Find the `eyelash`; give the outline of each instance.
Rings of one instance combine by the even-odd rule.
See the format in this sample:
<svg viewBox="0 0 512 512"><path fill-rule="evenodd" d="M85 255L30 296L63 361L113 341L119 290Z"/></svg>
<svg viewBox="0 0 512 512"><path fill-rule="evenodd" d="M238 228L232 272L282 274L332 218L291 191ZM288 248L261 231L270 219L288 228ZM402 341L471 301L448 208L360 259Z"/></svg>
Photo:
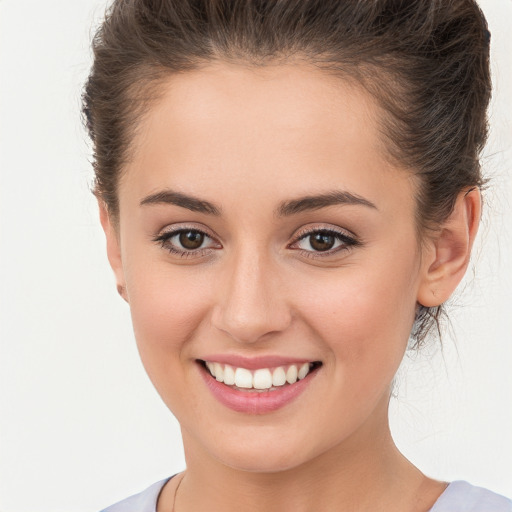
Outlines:
<svg viewBox="0 0 512 512"><path fill-rule="evenodd" d="M173 246L170 242L171 239L180 234L189 232L198 233L204 235L205 237L212 238L209 234L202 230L197 228L192 228L183 227L171 231L165 232L153 238L153 241L160 244L162 248L173 254L177 255L183 258L198 257L208 254L212 251L212 248L207 248L192 250L180 250Z"/></svg>
<svg viewBox="0 0 512 512"><path fill-rule="evenodd" d="M316 259L329 257L339 252L346 251L361 245L361 242L354 237L349 235L345 232L336 230L332 228L309 228L299 233L289 247L305 239L314 234L320 233L329 235L334 237L337 241L341 242L341 245L334 249L330 249L326 251L310 251L299 249L303 255L309 258Z"/></svg>
<svg viewBox="0 0 512 512"><path fill-rule="evenodd" d="M361 242L354 237L350 236L343 232L330 228L315 228L305 230L299 233L288 248L314 234L320 233L333 236L338 241L342 243L339 247L325 251L311 251L300 249L298 250L306 257L315 259L329 257L341 251L347 251L354 247L360 246ZM192 232L201 234L208 238L212 238L209 234L202 230L197 228L187 228L185 227L163 233L152 239L157 243L172 254L178 255L183 258L200 257L210 253L214 248L199 248L195 250L180 250L170 244L170 240L176 236L185 233Z"/></svg>

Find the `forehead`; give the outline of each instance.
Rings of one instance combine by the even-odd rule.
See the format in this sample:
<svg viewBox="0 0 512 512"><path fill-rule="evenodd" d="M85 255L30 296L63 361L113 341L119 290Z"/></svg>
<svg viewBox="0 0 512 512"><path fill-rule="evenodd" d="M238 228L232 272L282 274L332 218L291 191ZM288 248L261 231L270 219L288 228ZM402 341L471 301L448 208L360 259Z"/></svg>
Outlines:
<svg viewBox="0 0 512 512"><path fill-rule="evenodd" d="M270 65L260 68L224 63L215 63L197 70L171 76L162 86L160 98L153 104L139 129L135 145L146 144L159 132L177 147L194 137L204 143L215 137L215 143L223 142L231 147L243 145L246 151L250 143L259 140L262 145L281 145L288 140L293 145L297 136L304 135L308 137L302 142L348 144L358 137L357 128L363 127L366 134L365 142L379 143L377 121L381 113L373 98L360 86L353 81L342 80L306 64ZM332 137L342 127L340 137Z"/></svg>
<svg viewBox="0 0 512 512"><path fill-rule="evenodd" d="M334 77L307 64L270 65L258 68L225 63L216 63L197 70L169 77L163 86L161 95L141 121L133 143L134 157L128 165L123 180L131 191L141 197L165 186L172 188L198 187L204 195L217 195L229 188L236 194L261 192L268 195L289 191L292 195L335 187L354 191L362 195L374 195L404 174L390 167L380 131L380 108L364 88L351 81Z"/></svg>

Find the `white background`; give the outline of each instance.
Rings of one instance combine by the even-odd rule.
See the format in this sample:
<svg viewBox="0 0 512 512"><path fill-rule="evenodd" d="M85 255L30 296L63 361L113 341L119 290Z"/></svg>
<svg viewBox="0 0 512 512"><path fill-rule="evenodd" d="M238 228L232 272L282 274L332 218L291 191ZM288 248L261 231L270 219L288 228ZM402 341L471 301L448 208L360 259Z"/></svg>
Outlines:
<svg viewBox="0 0 512 512"><path fill-rule="evenodd" d="M89 192L91 173L86 135L80 124L80 93L90 65L89 41L93 29L104 10L104 0L0 0L0 259L0 512L46 512L95 511L185 467L177 423L153 390L138 359L126 304L118 297L107 261L93 196ZM429 475L444 480L465 479L512 497L512 106L511 38L512 0L481 0L492 31L494 94L491 115L492 134L484 161L486 173L492 177L483 227L471 271L451 313L453 332L444 339L444 360L439 350L431 350L408 362L400 374L398 396L392 403L392 425L397 444L411 460Z"/></svg>

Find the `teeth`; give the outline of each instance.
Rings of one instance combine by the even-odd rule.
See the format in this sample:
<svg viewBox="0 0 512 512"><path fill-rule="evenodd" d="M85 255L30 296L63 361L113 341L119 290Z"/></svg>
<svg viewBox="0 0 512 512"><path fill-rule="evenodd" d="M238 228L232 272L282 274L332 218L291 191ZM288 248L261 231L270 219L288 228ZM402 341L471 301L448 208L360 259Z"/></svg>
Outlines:
<svg viewBox="0 0 512 512"><path fill-rule="evenodd" d="M227 385L234 385L235 383L235 371L232 366L226 365L225 364L224 373L224 383Z"/></svg>
<svg viewBox="0 0 512 512"><path fill-rule="evenodd" d="M298 379L304 379L309 372L309 363L304 363L300 368L298 372Z"/></svg>
<svg viewBox="0 0 512 512"><path fill-rule="evenodd" d="M289 384L293 384L297 381L298 371L296 366L292 364L288 369L286 373L286 379Z"/></svg>
<svg viewBox="0 0 512 512"><path fill-rule="evenodd" d="M272 387L272 375L269 369L259 369L255 371L253 379L253 387L256 389L267 389Z"/></svg>
<svg viewBox="0 0 512 512"><path fill-rule="evenodd" d="M253 379L252 374L249 370L242 368L237 368L235 372L235 385L240 388L253 388Z"/></svg>
<svg viewBox="0 0 512 512"><path fill-rule="evenodd" d="M243 368L235 368L229 365L225 365L215 362L207 362L206 365L212 376L218 381L230 386L235 386L239 388L248 389L267 390L287 384L293 384L307 376L310 371L311 367L310 363L305 363L301 365L291 365L287 367L279 367L272 369L268 368L258 369L253 371Z"/></svg>
<svg viewBox="0 0 512 512"><path fill-rule="evenodd" d="M272 382L273 386L281 386L285 384L286 382L286 374L283 367L279 367L274 370L274 371L272 375Z"/></svg>
<svg viewBox="0 0 512 512"><path fill-rule="evenodd" d="M217 381L222 382L224 381L224 371L222 366L218 363L214 363L214 370L215 376Z"/></svg>

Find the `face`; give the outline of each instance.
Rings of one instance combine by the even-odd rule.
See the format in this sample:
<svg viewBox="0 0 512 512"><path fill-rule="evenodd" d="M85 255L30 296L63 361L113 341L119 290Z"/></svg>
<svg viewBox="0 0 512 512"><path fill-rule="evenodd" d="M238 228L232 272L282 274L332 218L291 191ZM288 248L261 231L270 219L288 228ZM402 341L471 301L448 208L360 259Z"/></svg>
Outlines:
<svg viewBox="0 0 512 512"><path fill-rule="evenodd" d="M410 332L423 270L415 226L415 185L407 171L390 166L379 134L379 108L363 89L302 65L282 65L256 70L225 64L218 64L170 78L164 93L142 120L133 143L135 151L119 185L119 233L109 241L110 259L130 306L141 359L155 387L181 424L187 454L252 471L287 470L331 452L369 447L387 427L387 407L392 379L402 358Z"/></svg>

